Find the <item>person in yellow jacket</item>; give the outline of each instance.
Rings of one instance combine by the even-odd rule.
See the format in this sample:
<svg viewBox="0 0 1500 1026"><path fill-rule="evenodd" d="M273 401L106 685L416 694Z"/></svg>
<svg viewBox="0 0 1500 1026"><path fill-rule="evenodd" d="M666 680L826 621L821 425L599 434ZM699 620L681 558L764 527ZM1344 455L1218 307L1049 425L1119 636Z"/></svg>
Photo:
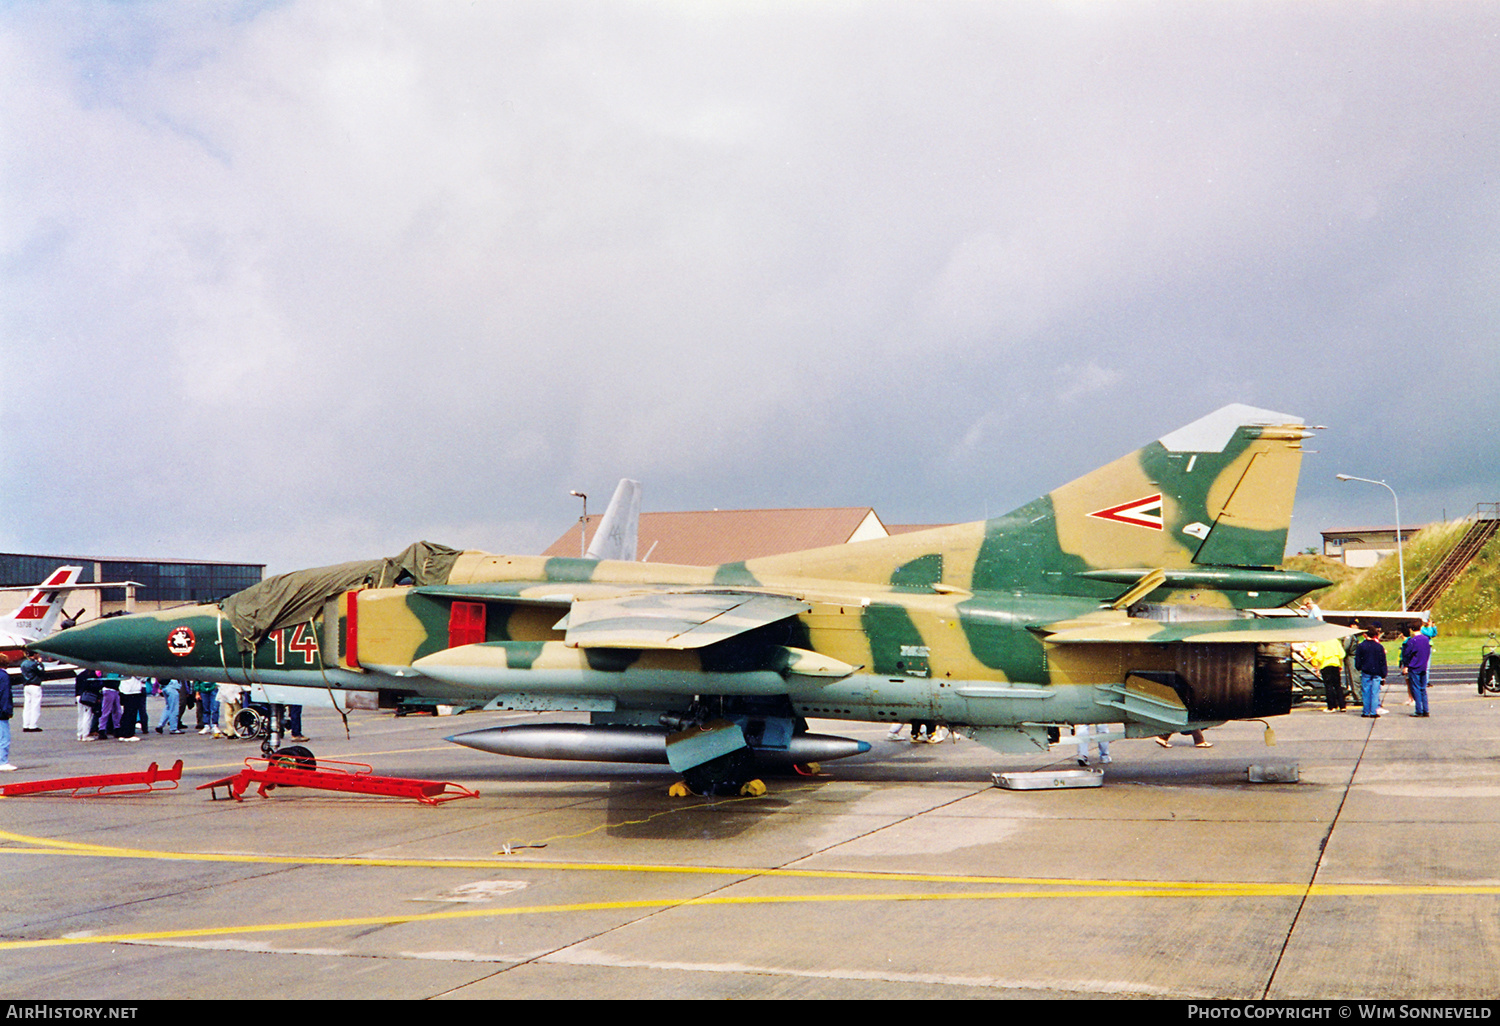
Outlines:
<svg viewBox="0 0 1500 1026"><path fill-rule="evenodd" d="M1342 676L1343 672L1344 649L1340 639L1330 639L1306 645L1306 654L1309 662L1319 673L1324 687L1327 712L1341 712L1346 710L1346 699Z"/></svg>

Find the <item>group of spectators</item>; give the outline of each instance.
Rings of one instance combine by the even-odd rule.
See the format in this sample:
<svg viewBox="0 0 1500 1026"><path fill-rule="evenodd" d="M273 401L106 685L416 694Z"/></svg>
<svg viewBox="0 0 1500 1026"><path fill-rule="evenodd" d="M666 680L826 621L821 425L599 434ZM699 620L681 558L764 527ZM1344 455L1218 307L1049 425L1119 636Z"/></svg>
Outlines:
<svg viewBox="0 0 1500 1026"><path fill-rule="evenodd" d="M245 703L244 689L240 685L144 678L83 669L76 674L74 692L77 709L76 733L78 741L102 741L137 742L152 730L147 710L148 695L163 697L165 703L154 728L157 734L186 734L182 719L187 710L196 710L196 732L218 738L235 738L235 719ZM42 664L35 656L27 656L18 666L23 690L22 732L41 732ZM0 684L0 773L18 769L10 761L11 735L14 701L9 673ZM302 742L301 705L287 705L286 726L291 739ZM0 671L10 664L0 655Z"/></svg>
<svg viewBox="0 0 1500 1026"><path fill-rule="evenodd" d="M1382 702L1385 680L1389 673L1388 661L1380 627L1372 624L1362 635L1354 635L1341 640L1330 640L1306 646L1304 656L1320 673L1324 688L1327 712L1344 712L1348 705L1344 687L1344 671L1348 670L1351 681L1358 680L1362 717L1375 718L1388 713ZM1430 621L1418 628L1403 626L1398 668L1405 676L1409 705L1415 706L1414 717L1425 718L1429 716L1428 683L1432 652L1432 640L1438 631Z"/></svg>
<svg viewBox="0 0 1500 1026"><path fill-rule="evenodd" d="M182 719L188 710L196 711L196 732L216 738L235 737L235 720L245 703L244 689L240 685L143 678L83 669L76 674L74 691L77 708L77 740L136 742L151 730L145 702L148 695L162 696L165 703L155 726L156 733L186 734ZM301 733L300 706L288 706L289 732L294 740L307 740Z"/></svg>
<svg viewBox="0 0 1500 1026"><path fill-rule="evenodd" d="M1406 626L1402 631L1403 639L1399 657L1399 668L1406 676L1408 703L1415 706L1414 717L1423 718L1429 717L1428 684L1432 647L1431 639L1436 635L1436 628L1428 622L1419 631ZM1368 719L1387 713L1381 701L1385 679L1388 673L1387 657L1379 627L1371 627L1363 640L1353 650L1353 660L1361 681L1362 715Z"/></svg>

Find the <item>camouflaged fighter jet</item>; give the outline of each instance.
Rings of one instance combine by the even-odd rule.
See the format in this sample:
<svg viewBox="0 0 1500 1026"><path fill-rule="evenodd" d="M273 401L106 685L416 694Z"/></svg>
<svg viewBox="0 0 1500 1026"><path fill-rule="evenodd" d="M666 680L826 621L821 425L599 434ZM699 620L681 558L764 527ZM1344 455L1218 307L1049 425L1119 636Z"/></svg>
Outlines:
<svg viewBox="0 0 1500 1026"><path fill-rule="evenodd" d="M495 709L587 711L589 722L496 726L449 739L486 751L545 758L668 763L693 791L723 793L747 783L759 768L794 765L868 751L866 743L807 732L806 718L945 723L1000 753L1044 752L1062 726L1123 723L1123 736L1138 737L1287 713L1292 702L1289 643L1341 636L1348 630L1305 618L1258 619L1248 609L1281 605L1329 582L1312 575L1274 569L1284 549L1306 428L1297 417L1230 405L1001 517L881 539L707 567L486 554L421 543L394 557L273 577L220 603L99 621L59 633L36 647L67 661L124 673L379 691L385 701L415 695Z"/></svg>

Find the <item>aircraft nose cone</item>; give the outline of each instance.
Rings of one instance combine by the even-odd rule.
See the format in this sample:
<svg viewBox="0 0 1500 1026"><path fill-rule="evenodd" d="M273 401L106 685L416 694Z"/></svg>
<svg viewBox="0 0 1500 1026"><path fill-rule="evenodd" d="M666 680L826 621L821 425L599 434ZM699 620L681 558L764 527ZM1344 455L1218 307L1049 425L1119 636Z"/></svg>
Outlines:
<svg viewBox="0 0 1500 1026"><path fill-rule="evenodd" d="M97 661L101 655L115 647L112 642L118 640L119 630L105 620L100 622L67 628L27 646L28 650L56 659L81 665L90 664Z"/></svg>
<svg viewBox="0 0 1500 1026"><path fill-rule="evenodd" d="M68 663L101 668L109 666L156 665L165 661L167 631L159 621L142 615L117 617L99 620L62 630L30 646L31 650Z"/></svg>

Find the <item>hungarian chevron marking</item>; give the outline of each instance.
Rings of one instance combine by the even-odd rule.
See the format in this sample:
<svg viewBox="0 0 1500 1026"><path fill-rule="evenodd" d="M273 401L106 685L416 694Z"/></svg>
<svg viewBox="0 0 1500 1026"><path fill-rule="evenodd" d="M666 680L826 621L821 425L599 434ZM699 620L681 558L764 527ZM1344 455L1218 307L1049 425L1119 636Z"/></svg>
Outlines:
<svg viewBox="0 0 1500 1026"><path fill-rule="evenodd" d="M1157 493L1132 501L1089 513L1088 516L1158 531L1163 530L1162 495Z"/></svg>

